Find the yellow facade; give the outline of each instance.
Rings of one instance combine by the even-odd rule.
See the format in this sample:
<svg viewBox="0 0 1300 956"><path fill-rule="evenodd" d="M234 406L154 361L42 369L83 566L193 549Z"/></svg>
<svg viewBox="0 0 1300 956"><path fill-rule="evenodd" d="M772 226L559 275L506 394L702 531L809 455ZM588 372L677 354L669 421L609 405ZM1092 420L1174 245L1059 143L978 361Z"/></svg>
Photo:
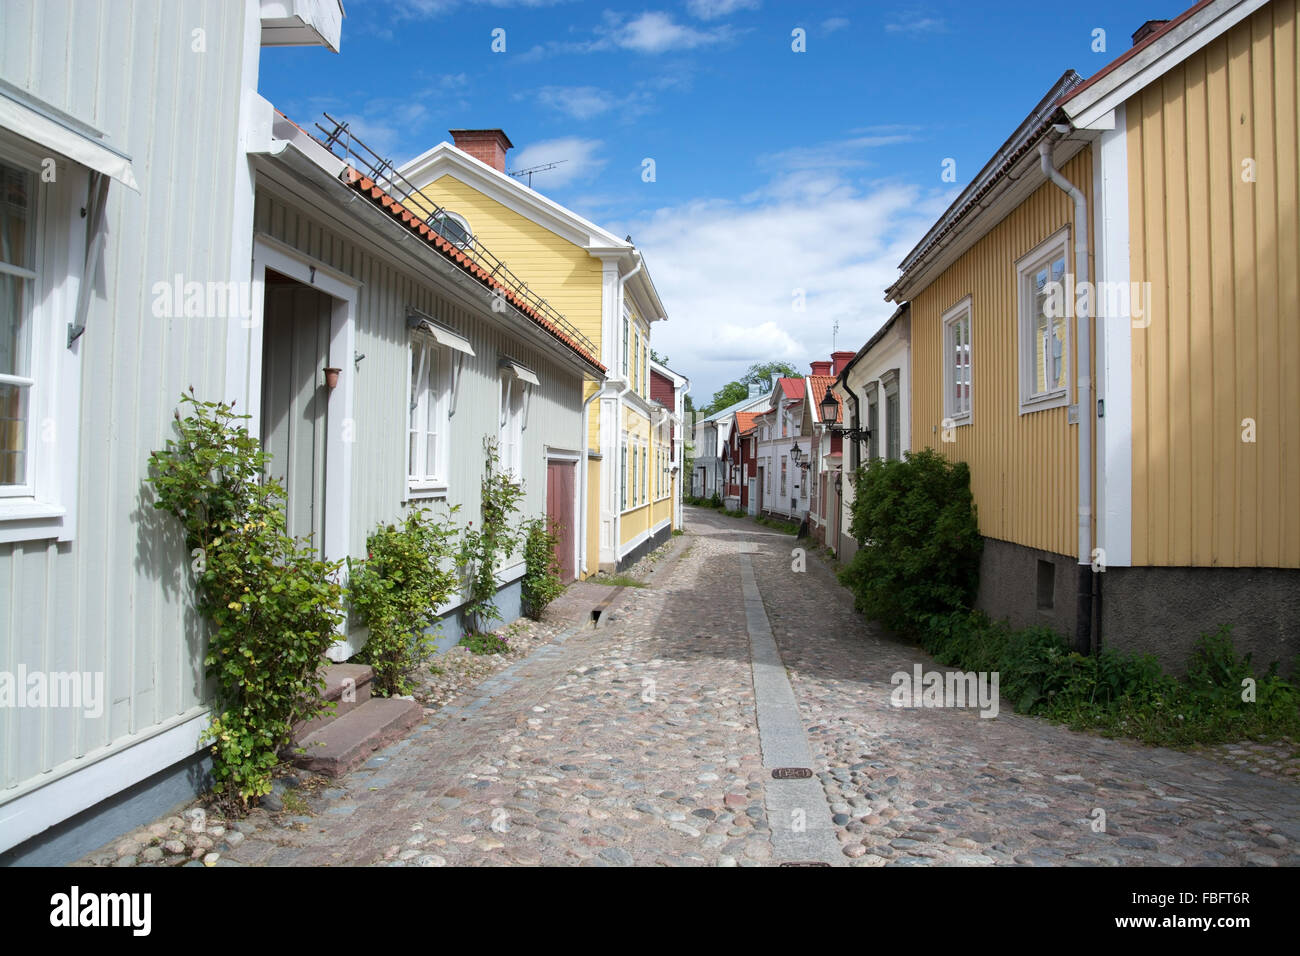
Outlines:
<svg viewBox="0 0 1300 956"><path fill-rule="evenodd" d="M1148 565L1300 568L1300 287L1300 221L1297 198L1300 145L1297 139L1297 0L1275 0L1224 34L1126 102L1132 280L1151 283L1151 325L1133 332L1133 563Z"/></svg>
<svg viewBox="0 0 1300 956"><path fill-rule="evenodd" d="M593 342L599 354L602 347L602 261L584 249L486 195L452 175L442 175L420 191L430 202L464 218L473 234L535 292L551 304ZM608 374L625 378L635 394L649 400L650 324L625 292L628 338L626 361L620 354ZM588 467L587 534L588 574L598 568L601 489L600 460L591 460ZM645 447L645 480L650 481L658 447L648 419L626 403L623 407L624 433L645 443L637 446L637 466L642 467L641 447ZM621 514L619 541L623 545L661 520L647 490L647 503ZM589 405L588 452L595 453L600 450L601 401ZM584 385L584 401L598 389L596 381ZM620 463L614 461L611 475L619 476Z"/></svg>
<svg viewBox="0 0 1300 956"><path fill-rule="evenodd" d="M1067 408L1055 407L1021 415L1017 261L1065 226L1072 225L1073 206L1066 194L1050 183L1041 186L912 300L912 448L933 447L951 459L969 462L980 530L983 535L1062 554L1071 554L1077 547L1077 431L1067 424ZM943 314L967 296L971 297L972 424L951 429L952 441L944 441ZM1092 179L1091 150L1084 149L1061 168L1064 176L1090 196ZM1067 379L1074 388L1076 348L1069 350ZM1068 334L1072 346L1075 329L1071 320Z"/></svg>

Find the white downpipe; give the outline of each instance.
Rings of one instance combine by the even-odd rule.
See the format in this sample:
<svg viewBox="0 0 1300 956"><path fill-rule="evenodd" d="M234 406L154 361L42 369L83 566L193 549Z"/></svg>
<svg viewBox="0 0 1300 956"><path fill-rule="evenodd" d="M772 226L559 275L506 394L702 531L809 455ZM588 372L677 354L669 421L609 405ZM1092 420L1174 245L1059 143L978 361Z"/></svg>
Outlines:
<svg viewBox="0 0 1300 956"><path fill-rule="evenodd" d="M1091 389L1090 323L1091 296L1084 296L1083 308L1077 308L1078 298L1075 294L1077 365L1076 398L1078 405L1078 564L1091 566L1091 495L1092 491L1091 442L1093 411ZM1085 195L1055 168L1051 159L1051 143L1042 140L1039 144L1041 168L1051 181L1070 196L1074 203L1074 255L1075 291L1089 280L1087 207Z"/></svg>
<svg viewBox="0 0 1300 956"><path fill-rule="evenodd" d="M687 438L687 431L685 425L685 404L686 396L690 394L691 383L687 380L685 387L680 393L678 400L680 407L678 414L681 430L680 446L677 452L678 479L674 505L675 513L675 527L683 528L684 516L682 502L684 492L682 483L690 478L684 472L685 455L684 450ZM692 422L691 437L692 445L694 440L694 427Z"/></svg>
<svg viewBox="0 0 1300 956"><path fill-rule="evenodd" d="M620 339L625 333L623 318L623 311L626 285L644 266L639 253L633 250L633 254L637 257L637 265L619 279L619 297L616 303L616 325ZM621 443L623 416L623 398L631 389L631 381L630 368L637 358L629 353L629 373L623 388L617 395L616 414L614 426L614 452L621 450ZM619 559L618 553L621 537L621 501L615 506L613 539L614 562L616 566ZM624 349L630 347L630 343L619 342ZM615 355L616 360L623 353L621 348ZM626 476L621 475L620 480L626 483ZM614 468L611 464L611 475Z"/></svg>
<svg viewBox="0 0 1300 956"><path fill-rule="evenodd" d="M1074 201L1074 231L1076 343L1077 352L1078 464L1078 602L1073 649L1080 653L1091 654L1093 623L1093 592L1091 519L1092 479L1091 439L1094 409L1091 387L1090 331L1089 312L1092 307L1092 295L1079 296L1077 291L1089 281L1087 205L1085 195L1054 167L1051 156L1052 143L1046 140L1039 142L1040 163L1043 173Z"/></svg>
<svg viewBox="0 0 1300 956"><path fill-rule="evenodd" d="M589 410L592 402L600 398L609 397L605 391L612 385L618 385L621 380L615 379L606 381L584 401L582 412L582 430L579 448L581 448L579 482L580 491L579 500L579 546L580 552L579 573L586 573L588 557L587 535L588 495L588 478L589 464L587 454L589 443Z"/></svg>
<svg viewBox="0 0 1300 956"><path fill-rule="evenodd" d="M632 387L629 379L615 397L616 407L613 454L617 454L621 449L621 444L623 413L623 400ZM613 540L614 564L616 567L619 560L618 552L621 540L621 524L622 504L621 500L615 502L614 517ZM620 481L625 485L627 481L627 475L620 473ZM618 464L614 461L611 465L610 474L614 474L614 466Z"/></svg>

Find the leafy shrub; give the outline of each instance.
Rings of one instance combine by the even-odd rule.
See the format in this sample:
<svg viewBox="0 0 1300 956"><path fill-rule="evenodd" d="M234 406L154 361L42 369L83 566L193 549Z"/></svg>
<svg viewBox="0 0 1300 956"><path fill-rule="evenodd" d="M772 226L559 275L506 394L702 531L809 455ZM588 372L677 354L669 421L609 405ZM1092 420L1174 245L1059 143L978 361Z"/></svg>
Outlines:
<svg viewBox="0 0 1300 956"><path fill-rule="evenodd" d="M708 506L717 509L721 509L723 505L722 499L719 493L715 491L708 501Z"/></svg>
<svg viewBox="0 0 1300 956"><path fill-rule="evenodd" d="M1109 649L1089 658L1071 651L1064 637L1040 626L1015 630L978 612L956 612L926 617L917 637L938 663L963 670L1000 674L999 692L1019 713L1034 714L1110 735L1135 737L1149 743L1179 746L1300 734L1300 688L1278 676L1276 663L1262 676L1253 675L1249 656L1238 658L1228 629L1201 637L1189 660L1187 681L1181 681L1164 672L1151 655L1121 654ZM1255 680L1255 701L1243 699L1243 680Z"/></svg>
<svg viewBox="0 0 1300 956"><path fill-rule="evenodd" d="M930 617L966 609L972 605L978 585L979 562L982 548L966 463L952 462L930 449L907 454L904 460L874 460L856 474L851 531L861 546L839 577L854 595L858 609L894 630L914 635Z"/></svg>
<svg viewBox="0 0 1300 956"><path fill-rule="evenodd" d="M459 582L451 564L454 534L449 511L447 520L437 522L426 508L411 510L400 525L385 524L369 536L365 561L350 561L350 605L358 620L369 628L369 638L358 660L374 668L374 689L382 696L409 694L413 688L409 677L433 653L430 629L437 621L436 610L452 596Z"/></svg>
<svg viewBox="0 0 1300 956"><path fill-rule="evenodd" d="M525 574L522 583L522 596L525 613L534 620L541 620L545 610L565 589L560 578L560 564L557 556L558 534L553 524L545 517L536 517L524 522Z"/></svg>
<svg viewBox="0 0 1300 956"><path fill-rule="evenodd" d="M512 524L524 494L523 484L501 469L496 440L489 437L484 440L485 473L480 488L481 527L476 529L469 523L462 533L457 562L465 570L469 585L469 595L463 611L466 629L475 633L487 631L493 621L500 619L501 615L495 603L497 588L497 571L503 559L513 553L520 543L520 529Z"/></svg>
<svg viewBox="0 0 1300 956"><path fill-rule="evenodd" d="M310 719L323 711L321 664L343 618L344 588L337 582L341 564L318 561L307 539L294 539L286 532L285 491L275 479L262 479L268 457L229 404L196 400L191 392L180 401L193 407L187 418L176 413L178 437L150 455L148 480L155 494L154 507L174 515L183 527L195 577L197 609L213 624L204 661L207 675L215 681L215 715L205 735L212 744L214 789L232 811L245 809L250 801L270 791L271 773L297 721Z"/></svg>

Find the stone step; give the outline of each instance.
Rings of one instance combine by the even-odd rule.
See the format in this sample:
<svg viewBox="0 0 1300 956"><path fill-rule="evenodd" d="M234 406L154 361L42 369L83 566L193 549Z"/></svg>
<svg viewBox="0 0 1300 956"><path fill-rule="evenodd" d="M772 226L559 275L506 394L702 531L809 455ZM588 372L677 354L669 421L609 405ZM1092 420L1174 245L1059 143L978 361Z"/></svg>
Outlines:
<svg viewBox="0 0 1300 956"><path fill-rule="evenodd" d="M399 739L423 717L423 706L416 701L398 698L373 698L298 741L304 752L293 759L297 766L332 777L342 776L360 764L373 752Z"/></svg>
<svg viewBox="0 0 1300 956"><path fill-rule="evenodd" d="M372 668L366 665L352 664L330 664L323 669L326 685L322 699L335 704L333 711L328 711L309 721L296 723L292 737L297 743L319 730L334 720L359 707L371 698Z"/></svg>

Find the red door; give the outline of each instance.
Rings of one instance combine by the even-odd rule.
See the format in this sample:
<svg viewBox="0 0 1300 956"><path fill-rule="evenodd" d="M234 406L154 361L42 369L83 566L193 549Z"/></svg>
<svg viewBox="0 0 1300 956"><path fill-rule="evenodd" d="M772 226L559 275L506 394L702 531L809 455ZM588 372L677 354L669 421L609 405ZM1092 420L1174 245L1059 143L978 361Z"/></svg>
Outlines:
<svg viewBox="0 0 1300 956"><path fill-rule="evenodd" d="M576 531L573 518L576 463L568 461L547 460L547 496L546 509L547 515L556 528L558 537L557 554L563 582L568 583L576 577L574 548Z"/></svg>

